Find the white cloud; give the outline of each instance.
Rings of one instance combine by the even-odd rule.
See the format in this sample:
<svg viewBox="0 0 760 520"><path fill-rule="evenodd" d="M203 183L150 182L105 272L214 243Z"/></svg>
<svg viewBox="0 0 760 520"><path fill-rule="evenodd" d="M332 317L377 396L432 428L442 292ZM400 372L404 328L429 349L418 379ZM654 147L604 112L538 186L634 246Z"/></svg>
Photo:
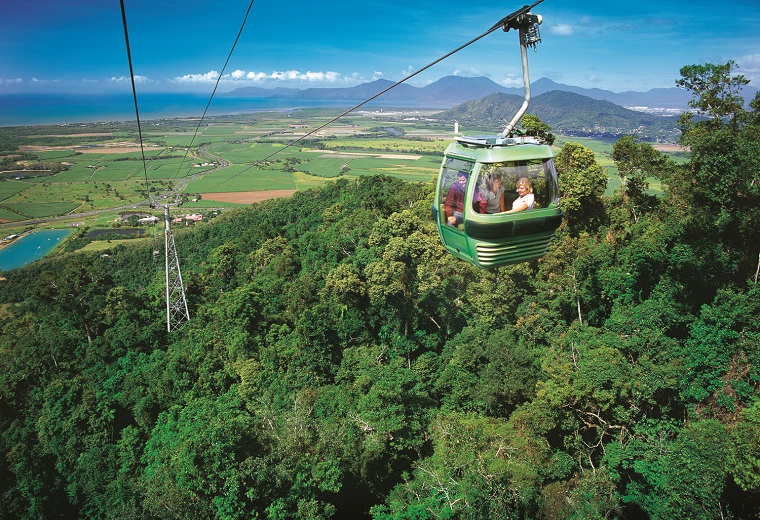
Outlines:
<svg viewBox="0 0 760 520"><path fill-rule="evenodd" d="M555 24L550 27L550 32L555 35L562 36L571 36L574 32L573 27L568 24Z"/></svg>
<svg viewBox="0 0 760 520"><path fill-rule="evenodd" d="M277 80L281 81L294 80L300 79L301 73L295 70L288 71L276 71L271 74L271 78Z"/></svg>
<svg viewBox="0 0 760 520"><path fill-rule="evenodd" d="M262 81L268 78L267 74L266 74L262 72L248 72L245 77L245 79L253 81Z"/></svg>
<svg viewBox="0 0 760 520"><path fill-rule="evenodd" d="M34 77L30 81L34 84L58 84L62 83L62 79L54 79L50 80L46 79L41 79Z"/></svg>
<svg viewBox="0 0 760 520"><path fill-rule="evenodd" d="M0 86L8 86L17 85L22 83L25 81L21 78L14 78L6 79L0 78Z"/></svg>
<svg viewBox="0 0 760 520"><path fill-rule="evenodd" d="M601 81L601 77L600 79L598 75L591 73L587 73L585 76L587 81L593 84L599 84Z"/></svg>
<svg viewBox="0 0 760 520"><path fill-rule="evenodd" d="M760 54L753 54L739 57L735 60L738 66L738 73L743 75L751 81L752 86L756 87L760 87Z"/></svg>
<svg viewBox="0 0 760 520"><path fill-rule="evenodd" d="M312 82L327 82L332 83L337 81L341 78L339 73L330 71L326 72L314 72L308 71L305 75L307 81Z"/></svg>
<svg viewBox="0 0 760 520"><path fill-rule="evenodd" d="M524 81L522 76L511 75L498 82L506 87L524 87Z"/></svg>
<svg viewBox="0 0 760 520"><path fill-rule="evenodd" d="M219 76L219 72L213 70L203 74L190 74L175 78L175 81L183 83L198 83L215 82Z"/></svg>
<svg viewBox="0 0 760 520"><path fill-rule="evenodd" d="M354 83L362 80L357 73L350 76L344 76L334 71L312 71L302 72L297 70L275 71L268 73L237 69L233 72L222 77L220 81L230 84L277 82L335 83L340 82L347 82ZM184 83L202 83L215 82L219 77L219 73L215 71L210 71L204 74L190 74L174 78L174 81Z"/></svg>
<svg viewBox="0 0 760 520"><path fill-rule="evenodd" d="M466 69L456 69L451 72L451 75L455 76L470 77L490 77L490 74L474 67L470 67Z"/></svg>
<svg viewBox="0 0 760 520"><path fill-rule="evenodd" d="M130 78L125 76L115 77L115 76L107 80L111 83L130 83ZM148 77L139 75L135 75L134 78L135 83L138 84L150 83L152 81Z"/></svg>

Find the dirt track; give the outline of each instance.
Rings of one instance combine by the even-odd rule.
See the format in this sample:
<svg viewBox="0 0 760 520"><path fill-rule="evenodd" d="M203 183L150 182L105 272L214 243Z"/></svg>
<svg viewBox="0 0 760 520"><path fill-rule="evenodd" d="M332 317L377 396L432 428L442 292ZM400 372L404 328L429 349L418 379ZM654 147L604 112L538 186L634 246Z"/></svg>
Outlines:
<svg viewBox="0 0 760 520"><path fill-rule="evenodd" d="M664 152L688 152L689 148L674 144L668 144L656 143L651 146L656 150Z"/></svg>
<svg viewBox="0 0 760 520"><path fill-rule="evenodd" d="M249 204L275 198L287 198L294 194L297 190L270 190L266 191L237 192L215 193L202 193L202 199L223 202L227 202Z"/></svg>

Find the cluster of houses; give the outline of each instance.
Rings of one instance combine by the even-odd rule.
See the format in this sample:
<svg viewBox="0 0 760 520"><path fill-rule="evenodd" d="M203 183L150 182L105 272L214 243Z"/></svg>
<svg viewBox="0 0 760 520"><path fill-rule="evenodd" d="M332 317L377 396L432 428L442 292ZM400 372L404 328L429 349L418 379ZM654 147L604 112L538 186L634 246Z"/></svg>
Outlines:
<svg viewBox="0 0 760 520"><path fill-rule="evenodd" d="M203 220L203 215L199 214L188 214L183 216L179 216L172 219L172 223L180 223L184 221L187 226L191 222L197 222ZM149 216L139 219L138 218L138 223L147 224L155 223L161 219L155 216Z"/></svg>

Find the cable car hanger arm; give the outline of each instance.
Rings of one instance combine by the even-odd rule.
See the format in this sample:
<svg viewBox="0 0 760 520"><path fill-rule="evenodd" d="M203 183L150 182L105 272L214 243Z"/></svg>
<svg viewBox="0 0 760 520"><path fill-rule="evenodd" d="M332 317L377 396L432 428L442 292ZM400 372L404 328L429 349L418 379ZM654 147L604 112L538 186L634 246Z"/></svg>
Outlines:
<svg viewBox="0 0 760 520"><path fill-rule="evenodd" d="M543 0L539 0L531 5L527 5L520 9L508 15L501 20L490 29L484 34L489 34L499 28L503 28L505 31L511 28L517 28L510 26L511 22L520 16L527 13L539 4L543 2Z"/></svg>

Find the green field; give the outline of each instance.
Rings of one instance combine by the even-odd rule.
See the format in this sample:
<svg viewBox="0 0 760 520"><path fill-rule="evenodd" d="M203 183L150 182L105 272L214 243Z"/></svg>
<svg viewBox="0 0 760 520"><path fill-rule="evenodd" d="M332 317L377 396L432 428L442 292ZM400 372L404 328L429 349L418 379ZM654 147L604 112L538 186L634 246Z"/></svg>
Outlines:
<svg viewBox="0 0 760 520"><path fill-rule="evenodd" d="M190 182L187 188L189 192L208 193L277 190L291 190L296 188L291 174L282 171L270 170L262 170L257 167L235 165L220 171L207 173L197 180Z"/></svg>
<svg viewBox="0 0 760 520"><path fill-rule="evenodd" d="M21 181L5 181L0 183L0 202L5 200L27 189L28 183Z"/></svg>

